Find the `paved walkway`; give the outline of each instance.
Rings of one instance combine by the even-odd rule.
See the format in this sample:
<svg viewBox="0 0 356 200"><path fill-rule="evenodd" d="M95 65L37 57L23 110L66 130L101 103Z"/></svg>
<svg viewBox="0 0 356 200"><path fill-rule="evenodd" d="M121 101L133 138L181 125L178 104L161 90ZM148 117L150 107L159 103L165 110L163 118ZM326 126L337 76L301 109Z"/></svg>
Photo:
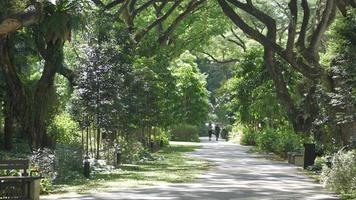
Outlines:
<svg viewBox="0 0 356 200"><path fill-rule="evenodd" d="M113 200L132 199L137 200L256 200L293 200L297 199L318 200L339 199L334 195L327 192L318 184L298 171L295 167L284 162L272 161L265 159L260 155L247 152L250 148L221 141L217 142L213 141L209 142L206 138L202 138L202 148L194 152L190 153L191 156L216 162L217 166L199 177L194 183L188 184L173 184L148 187L140 189L132 189L106 193L94 193L80 196L76 195L55 196L42 199L75 200L91 200L93 199L104 200L108 199Z"/></svg>

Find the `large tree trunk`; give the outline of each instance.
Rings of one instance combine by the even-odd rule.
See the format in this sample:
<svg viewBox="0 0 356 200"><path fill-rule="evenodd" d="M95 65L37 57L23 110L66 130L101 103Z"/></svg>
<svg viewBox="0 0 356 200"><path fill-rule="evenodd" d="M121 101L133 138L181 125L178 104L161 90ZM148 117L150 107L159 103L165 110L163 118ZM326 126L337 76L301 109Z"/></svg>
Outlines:
<svg viewBox="0 0 356 200"><path fill-rule="evenodd" d="M340 129L342 144L345 146L349 145L351 143L351 139L355 140L356 138L356 121L352 121L354 122L345 123L338 126L340 126Z"/></svg>
<svg viewBox="0 0 356 200"><path fill-rule="evenodd" d="M17 113L19 113L23 110L25 102L26 102L25 97L25 91L19 78L16 71L16 68L12 65L11 50L13 46L7 37L0 37L0 68L2 71L5 79L6 85L6 95L4 112L5 116L4 136L5 148L6 150L10 150L12 147L12 138L14 134L14 127L13 129L15 119Z"/></svg>
<svg viewBox="0 0 356 200"><path fill-rule="evenodd" d="M33 99L31 99L31 105L29 105L31 113L26 116L30 118L25 119L26 128L32 139L31 141L32 147L38 148L48 146L46 147L51 147L53 143L46 133L46 122L50 117L49 112L51 109L54 93L54 79L57 72L60 68L62 64L63 60L63 41L59 40L54 41L48 41L46 50L45 54L42 55L45 60L44 68L41 77L37 83L35 92L33 95ZM29 124L26 123L29 122Z"/></svg>
<svg viewBox="0 0 356 200"><path fill-rule="evenodd" d="M8 38L1 37L0 40L0 53L1 51L0 61L6 83L14 110L13 116L15 115L22 130L30 137L30 144L32 148L39 148L53 145L50 139L46 134L46 121L49 117L49 113L54 87L54 80L56 73L59 69L63 60L63 41L59 40L54 42L50 41L47 45L43 56L45 60L44 68L40 80L38 81L34 92L30 89L26 90L16 71L16 67L13 64L11 54L11 49L14 48Z"/></svg>
<svg viewBox="0 0 356 200"><path fill-rule="evenodd" d="M5 105L4 112L5 116L4 133L4 149L9 151L10 150L11 150L13 146L12 144L12 140L14 133L14 121L15 115L14 117L13 107L11 103L11 101L9 97L7 97L5 101Z"/></svg>

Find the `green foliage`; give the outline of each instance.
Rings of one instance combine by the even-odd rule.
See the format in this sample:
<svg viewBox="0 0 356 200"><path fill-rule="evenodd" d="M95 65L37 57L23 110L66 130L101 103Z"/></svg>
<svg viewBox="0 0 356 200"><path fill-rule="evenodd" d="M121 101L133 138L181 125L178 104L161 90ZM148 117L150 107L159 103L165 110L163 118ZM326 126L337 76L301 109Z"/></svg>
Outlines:
<svg viewBox="0 0 356 200"><path fill-rule="evenodd" d="M270 127L258 128L258 129L250 127L243 127L242 132L240 143L244 145L255 145L258 149L262 151L273 152L285 158L288 152L292 152L299 151L302 149L303 142L303 138L295 133L290 127L281 127L277 129L274 129ZM238 135L233 135L233 137L238 137Z"/></svg>
<svg viewBox="0 0 356 200"><path fill-rule="evenodd" d="M119 140L120 147L122 150L122 162L125 163L134 163L140 160L141 159L141 155L145 152L145 149L142 143L137 141L135 138L129 135L128 135L125 140Z"/></svg>
<svg viewBox="0 0 356 200"><path fill-rule="evenodd" d="M256 145L257 138L257 134L260 133L256 130L247 128L245 128L242 130L242 134L240 139L240 143L243 145ZM231 137L237 137L240 135L233 135Z"/></svg>
<svg viewBox="0 0 356 200"><path fill-rule="evenodd" d="M332 161L332 167L330 168L324 165L321 176L321 180L326 187L330 189L334 190L342 194L347 198L351 199L356 198L356 150L351 151L347 151L341 150L333 156Z"/></svg>
<svg viewBox="0 0 356 200"><path fill-rule="evenodd" d="M278 135L277 131L271 128L267 128L263 130L262 130L257 133L258 136L257 137L256 143L258 147L262 150L264 150L270 152L276 151L278 147L277 148L278 142Z"/></svg>
<svg viewBox="0 0 356 200"><path fill-rule="evenodd" d="M83 168L83 153L81 147L76 145L57 145L55 152L55 165L56 177L54 181L59 182L65 182L69 179L77 178L82 176Z"/></svg>
<svg viewBox="0 0 356 200"><path fill-rule="evenodd" d="M187 124L181 124L173 127L171 131L171 139L175 141L183 141L198 142L199 140L199 128L196 126L191 125Z"/></svg>
<svg viewBox="0 0 356 200"><path fill-rule="evenodd" d="M64 144L77 144L80 140L79 131L79 127L78 123L74 121L68 113L60 113L59 115L55 116L51 124L48 128L48 132L51 136L57 143Z"/></svg>
<svg viewBox="0 0 356 200"><path fill-rule="evenodd" d="M177 99L175 103L175 114L176 118L179 123L184 123L194 125L199 125L203 123L207 118L208 112L208 92L206 88L206 76L200 73L196 63L195 64L196 57L191 54L187 51L181 55L178 59L173 62L171 67L173 75L176 79L176 87Z"/></svg>
<svg viewBox="0 0 356 200"><path fill-rule="evenodd" d="M277 130L278 136L277 153L285 157L287 154L287 152L293 152L297 151L298 152L302 150L303 146L303 141L304 141L302 136L295 133L291 127L282 127L278 129Z"/></svg>
<svg viewBox="0 0 356 200"><path fill-rule="evenodd" d="M258 122L264 121L276 125L283 124L286 120L286 116L276 96L274 86L269 74L264 64L263 57L263 50L260 48L251 48L242 55L242 59L233 70L233 77L227 80L217 92L217 108L220 118L228 118L233 124L234 120L247 125L254 125Z"/></svg>
<svg viewBox="0 0 356 200"><path fill-rule="evenodd" d="M320 171L324 168L322 167L327 167L328 160L327 157L323 156L324 157L316 157L315 162L314 160L314 164L313 166L309 166L308 169L308 170L318 172L322 172Z"/></svg>

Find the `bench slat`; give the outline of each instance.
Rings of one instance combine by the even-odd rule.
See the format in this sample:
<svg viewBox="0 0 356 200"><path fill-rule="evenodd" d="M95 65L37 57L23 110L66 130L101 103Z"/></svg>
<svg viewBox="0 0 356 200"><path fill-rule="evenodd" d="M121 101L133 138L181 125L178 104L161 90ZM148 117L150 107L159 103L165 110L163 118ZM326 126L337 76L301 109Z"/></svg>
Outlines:
<svg viewBox="0 0 356 200"><path fill-rule="evenodd" d="M29 162L29 160L0 160L0 164L28 164Z"/></svg>
<svg viewBox="0 0 356 200"><path fill-rule="evenodd" d="M29 167L29 161L27 160L0 160L0 169L28 169Z"/></svg>

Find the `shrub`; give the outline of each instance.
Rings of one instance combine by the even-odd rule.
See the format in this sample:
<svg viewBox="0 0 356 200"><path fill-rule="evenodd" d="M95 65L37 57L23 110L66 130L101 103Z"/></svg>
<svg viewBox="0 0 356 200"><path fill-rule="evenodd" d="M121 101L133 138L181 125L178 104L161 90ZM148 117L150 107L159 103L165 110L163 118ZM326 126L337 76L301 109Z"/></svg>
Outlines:
<svg viewBox="0 0 356 200"><path fill-rule="evenodd" d="M248 128L244 128L240 139L240 144L245 145L256 145L256 143L258 132L259 131ZM232 137L234 137L233 134Z"/></svg>
<svg viewBox="0 0 356 200"><path fill-rule="evenodd" d="M334 190L339 193L347 195L352 198L356 198L356 150L346 152L348 151L341 150L333 156L332 161L332 166L333 167L329 168L325 165L322 170L321 179L322 183L328 188Z"/></svg>
<svg viewBox="0 0 356 200"><path fill-rule="evenodd" d="M253 145L257 146L259 150L273 152L280 155L285 158L287 152L294 151L300 151L302 148L303 140L301 136L296 134L293 130L287 127L283 127L279 129L275 129L268 127L261 129L256 130L245 126L242 130L242 134L239 142L243 145ZM232 138L237 137L235 133L231 134Z"/></svg>
<svg viewBox="0 0 356 200"><path fill-rule="evenodd" d="M186 141L195 142L199 142L199 128L196 126L185 124L181 124L172 128L171 133L172 140L179 141Z"/></svg>
<svg viewBox="0 0 356 200"><path fill-rule="evenodd" d="M83 153L81 147L74 145L57 145L55 152L55 169L57 174L56 181L61 182L65 182L70 179L76 177L80 176L80 175L83 170L83 156L82 158Z"/></svg>
<svg viewBox="0 0 356 200"><path fill-rule="evenodd" d="M157 145L160 145L161 141L163 142L163 145L167 145L169 144L170 136L171 138L170 132L160 128L154 128L154 130L155 134L154 134L153 138L151 138L153 142Z"/></svg>
<svg viewBox="0 0 356 200"><path fill-rule="evenodd" d="M325 157L316 157L315 161L313 166L309 166L308 169L308 170L318 172L320 173L324 166L327 167L328 163L328 158L324 156Z"/></svg>
<svg viewBox="0 0 356 200"><path fill-rule="evenodd" d="M279 140L278 132L275 130L271 128L265 128L265 129L261 131L258 133L256 143L259 149L262 150L272 152L276 152L276 151L278 147L278 138Z"/></svg>
<svg viewBox="0 0 356 200"><path fill-rule="evenodd" d="M124 140L120 140L119 142L122 152L122 162L125 163L133 163L140 160L140 155L141 155L143 151L145 151L143 144L140 142L139 142L132 137L128 136L129 137Z"/></svg>
<svg viewBox="0 0 356 200"><path fill-rule="evenodd" d="M55 141L61 144L76 144L79 142L80 138L79 133L78 135L79 129L79 125L72 119L68 113L61 113L54 118L48 129L48 131L51 136L54 140Z"/></svg>
<svg viewBox="0 0 356 200"><path fill-rule="evenodd" d="M291 152L300 151L302 148L303 140L301 136L297 134L292 130L287 128L283 128L276 131L276 134L278 138L277 142L276 147L277 148L272 151L284 157L286 156L287 152Z"/></svg>
<svg viewBox="0 0 356 200"><path fill-rule="evenodd" d="M40 189L42 194L47 194L51 190L53 181L57 176L57 172L55 170L55 156L53 151L49 149L45 148L44 149L40 149L32 152L31 159L31 169L40 172L40 173L43 177L43 179L41 179L41 184L40 182L41 187Z"/></svg>

